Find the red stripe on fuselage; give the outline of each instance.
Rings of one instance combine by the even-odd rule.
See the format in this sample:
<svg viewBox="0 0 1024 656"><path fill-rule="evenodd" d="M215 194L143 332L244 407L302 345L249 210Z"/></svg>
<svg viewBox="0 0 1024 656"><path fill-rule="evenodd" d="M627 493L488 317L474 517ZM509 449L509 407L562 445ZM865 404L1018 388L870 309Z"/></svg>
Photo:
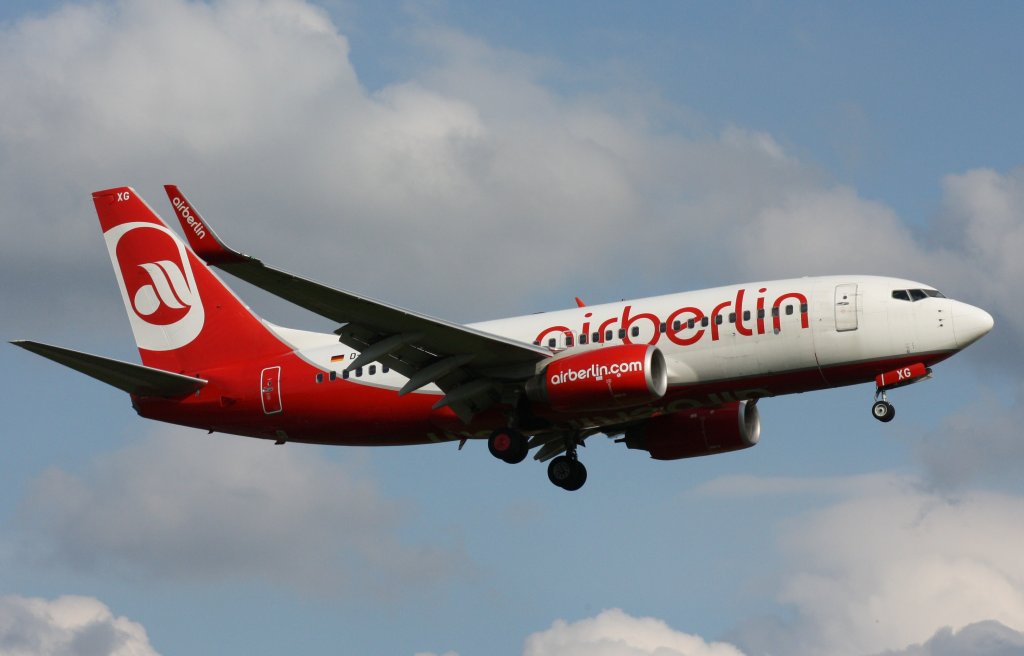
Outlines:
<svg viewBox="0 0 1024 656"><path fill-rule="evenodd" d="M467 437L485 437L508 420L498 407L477 416L470 425L465 425L447 408L432 410L438 394L415 393L399 397L395 389L343 380L316 382L316 374L323 372L292 353L279 358L190 373L210 381L201 391L179 400L134 397L135 406L142 417L213 431L270 439L333 445L377 446L421 444ZM921 362L930 367L953 354L953 350L929 354L918 354L837 365L821 369L817 367L674 387L657 403L620 411L577 413L555 413L536 407L536 414L566 428L616 424L657 414L750 399L870 382L878 373ZM272 416L264 415L259 388L262 369L281 365L281 389L284 411Z"/></svg>

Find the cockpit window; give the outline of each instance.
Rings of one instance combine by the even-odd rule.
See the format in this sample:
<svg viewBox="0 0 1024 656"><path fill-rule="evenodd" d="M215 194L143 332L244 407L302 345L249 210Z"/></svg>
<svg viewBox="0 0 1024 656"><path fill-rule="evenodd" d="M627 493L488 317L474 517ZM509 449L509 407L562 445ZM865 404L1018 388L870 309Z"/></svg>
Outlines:
<svg viewBox="0 0 1024 656"><path fill-rule="evenodd" d="M912 289L908 290L894 290L891 297L898 300L910 301L914 302L928 298L947 298L940 292L933 289Z"/></svg>

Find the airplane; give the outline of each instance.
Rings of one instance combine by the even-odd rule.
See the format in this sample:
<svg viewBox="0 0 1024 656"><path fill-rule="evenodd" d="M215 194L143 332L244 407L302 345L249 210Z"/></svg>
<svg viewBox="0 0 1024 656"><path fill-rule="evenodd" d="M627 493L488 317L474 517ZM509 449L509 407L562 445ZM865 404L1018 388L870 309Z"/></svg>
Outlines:
<svg viewBox="0 0 1024 656"><path fill-rule="evenodd" d="M931 377L933 367L990 332L994 320L986 311L947 297L928 285L892 277L845 275L756 282L589 306L577 297L572 309L463 325L415 312L284 272L229 247L175 185L164 186L188 245L128 186L94 192L93 200L141 360L140 365L27 340L11 342L129 393L135 411L145 418L217 432L287 442L339 445L405 445L486 440L491 455L513 465L535 450L534 459L546 463L549 480L563 490L580 490L588 475L577 451L591 435L602 434L661 461L703 456L753 447L760 439L759 401L780 395L875 382L872 416L885 423L896 415L887 392ZM209 267L215 267L339 324L332 335L276 326L256 316Z"/></svg>

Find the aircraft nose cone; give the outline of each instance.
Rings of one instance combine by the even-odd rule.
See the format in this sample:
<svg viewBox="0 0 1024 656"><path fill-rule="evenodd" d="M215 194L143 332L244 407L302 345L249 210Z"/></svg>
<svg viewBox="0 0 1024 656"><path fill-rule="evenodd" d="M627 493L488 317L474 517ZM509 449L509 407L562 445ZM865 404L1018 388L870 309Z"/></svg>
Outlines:
<svg viewBox="0 0 1024 656"><path fill-rule="evenodd" d="M963 348L978 340L990 331L994 325L994 319L989 313L979 308L958 302L953 312L953 322L954 334L958 347Z"/></svg>

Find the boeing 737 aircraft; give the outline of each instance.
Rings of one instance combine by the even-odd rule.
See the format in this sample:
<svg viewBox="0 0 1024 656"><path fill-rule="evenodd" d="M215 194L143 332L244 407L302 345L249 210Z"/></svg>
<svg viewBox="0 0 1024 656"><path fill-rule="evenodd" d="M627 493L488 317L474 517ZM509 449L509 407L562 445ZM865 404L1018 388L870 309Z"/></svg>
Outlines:
<svg viewBox="0 0 1024 656"><path fill-rule="evenodd" d="M143 417L207 430L285 442L383 446L486 439L491 454L508 463L520 463L532 449L538 461L548 461L548 479L565 490L578 490L587 478L576 448L598 432L662 461L708 455L752 447L760 438L759 400L779 395L874 381L873 416L886 423L895 416L886 392L930 377L933 366L981 338L994 327L992 317L981 309L947 298L928 285L894 278L853 275L766 281L590 306L468 325L448 322L289 274L228 247L174 185L165 188L188 242L188 247L129 186L93 193L94 203L143 365L133 364L31 341L13 343L130 393L134 409ZM258 318L208 267L216 267L339 324L333 335L278 327Z"/></svg>

